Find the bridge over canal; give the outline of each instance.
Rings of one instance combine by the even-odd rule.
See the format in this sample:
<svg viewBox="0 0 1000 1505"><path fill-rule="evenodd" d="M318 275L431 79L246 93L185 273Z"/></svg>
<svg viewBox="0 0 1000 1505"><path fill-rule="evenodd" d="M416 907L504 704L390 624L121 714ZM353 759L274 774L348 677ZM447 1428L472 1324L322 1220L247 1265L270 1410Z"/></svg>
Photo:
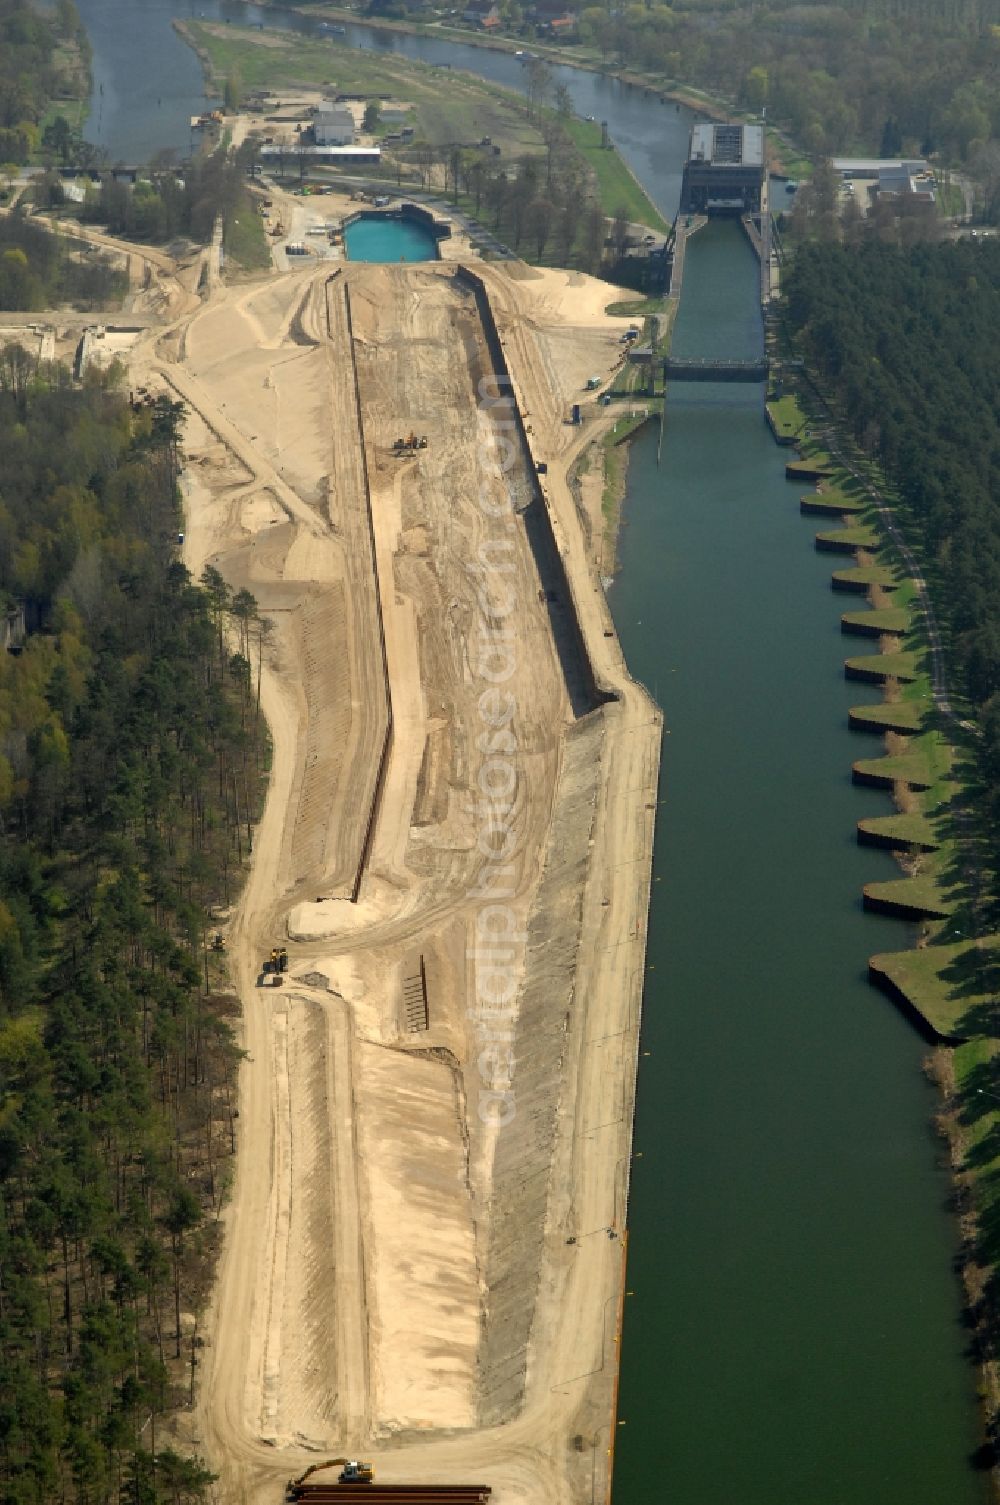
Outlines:
<svg viewBox="0 0 1000 1505"><path fill-rule="evenodd" d="M684 359L668 356L664 362L664 375L669 380L712 382L764 382L769 372L766 357L751 361L736 360L720 361L705 359Z"/></svg>

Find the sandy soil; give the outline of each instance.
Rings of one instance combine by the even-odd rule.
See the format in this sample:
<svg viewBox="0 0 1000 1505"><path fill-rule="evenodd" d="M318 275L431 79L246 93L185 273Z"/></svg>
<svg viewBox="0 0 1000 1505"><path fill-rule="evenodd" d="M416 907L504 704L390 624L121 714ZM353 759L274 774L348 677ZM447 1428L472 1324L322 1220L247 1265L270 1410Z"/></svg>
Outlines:
<svg viewBox="0 0 1000 1505"><path fill-rule="evenodd" d="M145 305L165 321L132 352L132 381L177 393L185 402L186 563L196 576L211 561L235 588L251 588L273 628L263 659L262 702L273 736L272 774L247 886L229 927L228 948L244 1011L238 1161L195 1410L183 1434L219 1471L221 1501L277 1501L286 1478L320 1455L372 1456L382 1479L490 1482L498 1503L600 1500L607 1488L636 1053L660 729L649 700L628 678L565 476L591 435L565 421L589 374L614 368L622 322L604 318L607 287L566 273L518 276L477 263L481 295L454 266L381 267L310 265L231 288L213 278L196 298L197 275L147 262ZM261 986L261 960L276 942L287 941L291 969L282 990ZM507 359L527 444L496 370ZM413 433L428 444L396 456L394 442Z"/></svg>

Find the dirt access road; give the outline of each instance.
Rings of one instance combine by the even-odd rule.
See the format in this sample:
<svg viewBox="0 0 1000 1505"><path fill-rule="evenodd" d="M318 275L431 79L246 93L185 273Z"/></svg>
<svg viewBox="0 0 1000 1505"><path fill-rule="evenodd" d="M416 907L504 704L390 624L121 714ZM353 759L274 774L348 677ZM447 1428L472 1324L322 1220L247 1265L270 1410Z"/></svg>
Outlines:
<svg viewBox="0 0 1000 1505"><path fill-rule="evenodd" d="M165 297L166 269L156 267L157 300L176 317L137 347L131 376L185 400L186 562L196 575L209 562L254 593L272 630L262 653L261 695L274 742L271 781L246 889L228 928L229 954L244 1013L237 1172L189 1437L218 1472L221 1501L278 1501L286 1478L321 1456L370 1456L383 1480L488 1481L500 1503L603 1500L607 1491L626 1194L660 729L649 699L629 680L565 477L587 436L564 421L589 374L615 365L621 324L602 315L614 292L579 276L474 266L480 286L452 264L402 267L315 266L246 283ZM284 988L261 987L261 958L284 942L291 962ZM428 442L397 457L394 441L412 434Z"/></svg>

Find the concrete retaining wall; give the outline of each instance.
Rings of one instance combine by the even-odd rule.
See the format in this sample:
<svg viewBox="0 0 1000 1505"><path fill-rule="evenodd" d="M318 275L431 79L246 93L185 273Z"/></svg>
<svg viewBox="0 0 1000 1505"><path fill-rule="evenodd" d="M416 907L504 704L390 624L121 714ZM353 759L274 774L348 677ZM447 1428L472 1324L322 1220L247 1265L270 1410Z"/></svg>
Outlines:
<svg viewBox="0 0 1000 1505"><path fill-rule="evenodd" d="M861 786L889 790L893 788L896 783L900 781L897 776L868 770L855 763L852 767L852 782ZM913 790L922 791L931 787L930 782L918 779L910 778L903 781Z"/></svg>
<svg viewBox="0 0 1000 1505"><path fill-rule="evenodd" d="M856 832L858 845L893 851L905 851L909 850L930 852L938 849L939 842L904 841L886 833L870 829L863 820L858 822Z"/></svg>
<svg viewBox="0 0 1000 1505"><path fill-rule="evenodd" d="M535 498L521 514L544 582L551 582L550 619L565 678L573 699L574 670L582 672L586 688L585 703L573 705L578 715L618 698L615 690L599 681L580 622L575 590L568 576L544 489L538 481L538 467L541 457L534 454L525 426L486 289L480 278L462 264L455 269L455 278L473 291L495 373L502 382L509 400L517 437L535 488ZM567 662L571 653L574 662Z"/></svg>
<svg viewBox="0 0 1000 1505"><path fill-rule="evenodd" d="M378 772L356 872L352 884L350 901L357 903L370 856L386 782L394 735L394 721L390 680L388 670L381 588L379 574L360 392L354 349L354 336L349 287L344 281L343 291L351 357L352 377L356 404L358 432L372 560L381 659L386 701L386 726L379 757ZM338 269L331 282L341 274Z"/></svg>
<svg viewBox="0 0 1000 1505"><path fill-rule="evenodd" d="M877 707L858 707L849 709L848 723L851 730L883 734L888 731L892 731L901 736L915 736L921 731L923 727L898 723L892 716L892 704L887 704L881 715Z"/></svg>
<svg viewBox="0 0 1000 1505"><path fill-rule="evenodd" d="M873 958L869 961L868 972L869 981L887 995L900 1009L904 1015L926 1041L935 1044L960 1044L963 1037L951 1035L941 1034L898 986L878 965L878 958Z"/></svg>
<svg viewBox="0 0 1000 1505"><path fill-rule="evenodd" d="M863 908L868 912L918 923L925 918L944 919L951 912L947 909L915 904L884 897L875 892L870 891L874 885L866 885L863 890Z"/></svg>

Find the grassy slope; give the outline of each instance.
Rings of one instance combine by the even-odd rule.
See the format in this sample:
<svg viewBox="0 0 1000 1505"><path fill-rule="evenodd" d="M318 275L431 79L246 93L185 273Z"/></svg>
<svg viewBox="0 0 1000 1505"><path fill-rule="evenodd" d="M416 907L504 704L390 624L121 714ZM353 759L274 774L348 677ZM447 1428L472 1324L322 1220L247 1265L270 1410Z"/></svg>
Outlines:
<svg viewBox="0 0 1000 1505"><path fill-rule="evenodd" d="M779 438L794 438L801 432L806 420L797 398L794 394L786 394L781 397L769 399L766 405Z"/></svg>
<svg viewBox="0 0 1000 1505"><path fill-rule="evenodd" d="M821 492L806 493L808 499L814 508L818 508L836 515L861 513L866 510L868 505L867 501L834 486L828 486Z"/></svg>
<svg viewBox="0 0 1000 1505"><path fill-rule="evenodd" d="M859 759L856 765L861 770L888 776L895 782L907 782L930 791L924 807L930 808L947 796L949 777L952 764L952 750L935 727L917 738L910 739L906 751L875 758Z"/></svg>
<svg viewBox="0 0 1000 1505"><path fill-rule="evenodd" d="M872 958L873 966L893 983L941 1035L973 1034L984 1025L978 1009L988 998L983 957L1000 939L990 937L980 945L966 939L975 923L970 908L968 860L955 838L961 828L962 762L934 719L923 616L914 609L915 587L901 572L893 548L879 531L877 514L868 510L863 522L880 533L875 545L862 543L864 564L835 575L881 584L893 579L897 586L891 604L845 614L849 620L867 622L901 639L899 652L853 657L846 662L892 675L896 683L891 702L854 709L854 719L878 721L910 734L905 743L897 739L887 757L858 760L856 767L910 786L905 810L862 823L867 829L910 846L906 877L866 885L867 896L925 910L923 948ZM868 505L863 490L847 470L833 472L823 496L864 512ZM802 447L806 460L821 458L808 441ZM845 539L856 529L841 530ZM884 495L883 478L875 477Z"/></svg>
<svg viewBox="0 0 1000 1505"><path fill-rule="evenodd" d="M833 572L833 580L842 581L847 585L856 583L868 586L877 585L885 589L892 588L898 584L898 576L892 568L880 565L868 565L864 566L852 566Z"/></svg>
<svg viewBox="0 0 1000 1505"><path fill-rule="evenodd" d="M910 845L930 845L939 846L941 842L935 822L922 812L908 813L896 812L892 814L864 819L858 824L862 829L897 842L902 849Z"/></svg>
<svg viewBox="0 0 1000 1505"><path fill-rule="evenodd" d="M910 625L910 613L903 607L894 606L890 607L843 613L842 620L849 624L858 624L880 632L896 634L906 633Z"/></svg>
<svg viewBox="0 0 1000 1505"><path fill-rule="evenodd" d="M836 529L823 531L816 534L817 541L834 545L845 550L860 548L874 548L879 541L873 529L865 523Z"/></svg>
<svg viewBox="0 0 1000 1505"><path fill-rule="evenodd" d="M906 733L914 732L919 728L925 709L917 702L901 701L894 704L863 705L852 708L851 713L854 722L870 722L873 727L883 729L891 729Z"/></svg>
<svg viewBox="0 0 1000 1505"><path fill-rule="evenodd" d="M668 225L628 169L617 150L601 147L601 128L599 124L568 116L563 122L569 136L593 173L596 181L599 201L605 214L612 218L621 208L625 210L630 221L647 225L652 229L666 232Z"/></svg>
<svg viewBox="0 0 1000 1505"><path fill-rule="evenodd" d="M945 917L951 915L957 907L956 900L947 896L935 873L929 872L910 877L872 882L864 886L866 895L885 902L902 904L925 912L930 916Z"/></svg>
<svg viewBox="0 0 1000 1505"><path fill-rule="evenodd" d="M241 208L225 217L223 233L223 243L226 256L248 271L268 268L271 263L271 254L264 230L262 219L249 195L245 195L245 201Z"/></svg>
<svg viewBox="0 0 1000 1505"><path fill-rule="evenodd" d="M977 1015L990 1001L992 992L983 988L984 974L996 973L999 937L989 937L982 941L949 941L900 952L883 954L872 958L873 964L898 987L942 1035L975 1034L978 1027Z"/></svg>

